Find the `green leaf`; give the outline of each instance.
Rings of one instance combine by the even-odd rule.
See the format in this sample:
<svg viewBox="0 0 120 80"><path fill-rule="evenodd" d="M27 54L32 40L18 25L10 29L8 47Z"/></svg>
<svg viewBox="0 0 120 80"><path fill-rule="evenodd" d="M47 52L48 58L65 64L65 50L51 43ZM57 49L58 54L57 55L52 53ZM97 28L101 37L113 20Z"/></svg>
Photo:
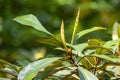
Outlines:
<svg viewBox="0 0 120 80"><path fill-rule="evenodd" d="M24 25L30 26L34 28L35 28L35 29L50 35L53 36L52 34L45 29L35 16L31 14L26 15L20 16L19 16L13 19L15 20L15 21Z"/></svg>
<svg viewBox="0 0 120 80"><path fill-rule="evenodd" d="M86 57L88 56L84 57L79 56L79 62L76 63L80 64L79 63L87 69L93 68L94 66L95 64L96 66L95 58L93 57Z"/></svg>
<svg viewBox="0 0 120 80"><path fill-rule="evenodd" d="M109 48L112 46L114 46L120 43L120 39L115 39L117 40L112 40L105 43L104 46L104 47Z"/></svg>
<svg viewBox="0 0 120 80"><path fill-rule="evenodd" d="M112 39L114 40L120 38L120 24L116 22L115 22L113 26L112 35Z"/></svg>
<svg viewBox="0 0 120 80"><path fill-rule="evenodd" d="M87 29L82 31L78 33L77 34L77 39L78 39L84 35L94 31L101 30L106 30L106 28L100 27L94 27L89 29Z"/></svg>
<svg viewBox="0 0 120 80"><path fill-rule="evenodd" d="M47 79L47 78L52 76L54 74L64 69L65 69L65 67L61 67L59 68L53 68L45 71L39 74L34 80L36 80L43 79L41 80Z"/></svg>
<svg viewBox="0 0 120 80"><path fill-rule="evenodd" d="M104 45L106 43L104 41L97 39L89 39L88 42L89 45Z"/></svg>
<svg viewBox="0 0 120 80"><path fill-rule="evenodd" d="M57 72L62 70L63 69L67 67L65 67L61 66L63 67L60 66L61 64L64 60L63 59L61 60L62 59L58 60L51 64L53 64L53 65L46 67L44 71L40 71L38 75L33 79L35 80L42 79L43 80L47 78L53 74ZM61 67L58 67L59 66Z"/></svg>
<svg viewBox="0 0 120 80"><path fill-rule="evenodd" d="M13 67L15 66L10 63L4 60L0 59L0 64L3 65L8 65L12 67Z"/></svg>
<svg viewBox="0 0 120 80"><path fill-rule="evenodd" d="M51 69L47 71L45 71L39 75L33 80L36 80L43 79L45 76L47 79L46 75L47 77L50 73L52 76L51 72L52 73L56 71L56 69Z"/></svg>
<svg viewBox="0 0 120 80"><path fill-rule="evenodd" d="M29 61L25 59L20 59L22 60L18 60L16 61L19 65L24 66L28 65L30 62Z"/></svg>
<svg viewBox="0 0 120 80"><path fill-rule="evenodd" d="M18 72L17 72L13 69L7 66L8 67L4 67L6 68L0 70L0 72L3 72L11 75L17 77L18 76Z"/></svg>
<svg viewBox="0 0 120 80"><path fill-rule="evenodd" d="M74 71L76 71L77 67L71 67L67 66L69 67L62 69L55 73L51 76L48 78L52 77L57 79L54 80L64 80L65 76L69 75L70 74ZM65 80L66 80L66 79L65 78ZM69 80L69 79L68 78L68 80Z"/></svg>
<svg viewBox="0 0 120 80"><path fill-rule="evenodd" d="M67 75L61 80L79 80L79 77L75 74L72 73Z"/></svg>
<svg viewBox="0 0 120 80"><path fill-rule="evenodd" d="M82 52L84 53L88 50L90 50L90 52L96 52L98 54L104 54L113 53L110 49L102 46L96 45L88 45L90 46L86 46L83 50Z"/></svg>
<svg viewBox="0 0 120 80"><path fill-rule="evenodd" d="M62 20L60 32L62 42L65 47L66 45L66 44L64 32L64 22Z"/></svg>
<svg viewBox="0 0 120 80"><path fill-rule="evenodd" d="M24 68L22 69L18 76L18 80L32 80L35 76L36 74L37 76L37 74L41 69L45 69L47 67L52 65L52 63L62 58L59 57L57 58L47 58L36 61L29 64ZM28 79L28 78L29 78L30 79Z"/></svg>
<svg viewBox="0 0 120 80"><path fill-rule="evenodd" d="M12 79L4 78L0 78L0 80L10 80Z"/></svg>
<svg viewBox="0 0 120 80"><path fill-rule="evenodd" d="M68 50L66 44L64 31L64 22L62 20L60 32L62 44L63 44L63 48L67 51Z"/></svg>
<svg viewBox="0 0 120 80"><path fill-rule="evenodd" d="M77 14L75 23L73 32L72 37L71 44L75 43L74 42L75 36L76 35L78 26L80 14L80 9Z"/></svg>
<svg viewBox="0 0 120 80"><path fill-rule="evenodd" d="M79 66L78 67L78 71L80 79L81 80L98 80L96 76L92 73L85 69Z"/></svg>
<svg viewBox="0 0 120 80"><path fill-rule="evenodd" d="M80 43L82 44L71 45L73 48L74 49L78 51L82 52L83 49L87 46L88 46L88 43Z"/></svg>
<svg viewBox="0 0 120 80"><path fill-rule="evenodd" d="M93 56L101 58L115 63L120 63L120 58L118 57L111 56L103 55L95 54L90 55Z"/></svg>
<svg viewBox="0 0 120 80"><path fill-rule="evenodd" d="M62 47L62 46L61 42L57 40L54 38L36 38L38 39L34 39L38 42L43 43L55 46Z"/></svg>
<svg viewBox="0 0 120 80"><path fill-rule="evenodd" d="M18 70L19 72L20 67L17 66L8 62L4 60L0 59L0 71L3 72L8 73L14 76L17 76L18 74Z"/></svg>
<svg viewBox="0 0 120 80"><path fill-rule="evenodd" d="M32 73L23 80L31 80L37 75L34 73ZM19 78L18 80L20 80Z"/></svg>

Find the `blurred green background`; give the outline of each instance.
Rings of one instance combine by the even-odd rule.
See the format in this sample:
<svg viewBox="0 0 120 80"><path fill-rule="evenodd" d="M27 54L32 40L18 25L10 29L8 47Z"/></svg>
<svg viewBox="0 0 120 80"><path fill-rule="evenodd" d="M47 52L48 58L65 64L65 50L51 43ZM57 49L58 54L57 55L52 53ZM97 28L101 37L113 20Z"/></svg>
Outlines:
<svg viewBox="0 0 120 80"><path fill-rule="evenodd" d="M77 11L80 7L80 20L79 29L78 31L96 26L102 26L107 28L107 32L95 32L87 35L78 41L78 43L87 41L87 39L93 38L97 38L102 39L106 41L111 39L112 26L115 21L116 21L120 22L120 0L45 0L0 0L0 58L6 60L10 62L16 63L16 62L20 63L20 61L25 59L28 60L32 61L45 56L58 56L65 55L61 53L65 53L53 49L54 47L52 46L41 44L33 40L37 37L41 36L48 37L42 33L37 31L32 28L25 26L24 26L13 21L13 18L23 15L28 14L34 14L39 20L46 29L52 33L54 33L56 36L59 35L59 31L61 22L63 19L65 23L65 33L67 41L68 42L70 42L72 32L74 24Z"/></svg>

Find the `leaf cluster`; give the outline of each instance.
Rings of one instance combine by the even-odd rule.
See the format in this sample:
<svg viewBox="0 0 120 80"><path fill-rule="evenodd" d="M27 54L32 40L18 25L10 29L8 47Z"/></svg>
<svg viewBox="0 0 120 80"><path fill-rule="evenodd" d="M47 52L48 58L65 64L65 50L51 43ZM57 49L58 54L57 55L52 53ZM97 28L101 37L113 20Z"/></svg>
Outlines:
<svg viewBox="0 0 120 80"><path fill-rule="evenodd" d="M60 39L55 36L55 35L51 33L42 26L42 25L34 15L30 14L22 16L17 16L19 17L14 18L15 21L21 24L33 27L35 29L44 33L45 34L49 35L49 37L48 38L44 37L41 37L35 40L41 43L43 43L51 45L56 46L56 49L62 50L67 53L66 54L66 55L62 57L53 57L40 59L36 61L32 62L25 66L20 66L14 65L3 60L0 60L0 64L3 66L0 66L0 71L8 73L14 76L15 76L16 79L21 80L42 80L46 79L55 80L61 79L62 80L95 80L104 79L118 78L115 74L115 73L108 69L109 66L113 66L120 65L120 59L118 55L118 47L120 40L119 38L114 40L108 41L107 42L97 39L90 39L85 43L81 43L75 44L77 40L81 38L83 36L91 32L99 30L106 30L106 28L100 27L95 27L78 32L77 29L78 28L80 11L79 10L76 18L72 36L71 41L70 43L66 42L66 39L64 33L64 23L62 20L60 31ZM3 79L6 80L8 79Z"/></svg>

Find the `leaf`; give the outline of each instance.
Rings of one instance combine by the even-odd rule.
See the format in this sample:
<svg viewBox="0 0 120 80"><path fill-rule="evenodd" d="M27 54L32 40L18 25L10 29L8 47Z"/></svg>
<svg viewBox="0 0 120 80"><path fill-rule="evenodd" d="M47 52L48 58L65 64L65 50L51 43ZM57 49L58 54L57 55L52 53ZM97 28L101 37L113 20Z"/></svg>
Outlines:
<svg viewBox="0 0 120 80"><path fill-rule="evenodd" d="M15 76L18 75L17 74L18 68L21 68L8 62L4 60L0 59L0 71L5 72ZM14 71L15 73L15 75L14 75ZM6 69L7 69L7 70L6 71ZM12 73L13 73L13 74L12 74Z"/></svg>
<svg viewBox="0 0 120 80"><path fill-rule="evenodd" d="M12 79L4 78L0 78L0 80L10 80Z"/></svg>
<svg viewBox="0 0 120 80"><path fill-rule="evenodd" d="M106 43L104 41L97 39L89 39L88 42L89 45L104 45Z"/></svg>
<svg viewBox="0 0 120 80"><path fill-rule="evenodd" d="M50 69L52 70L45 71L36 77L34 80L37 80L42 79L52 73L56 71L56 69Z"/></svg>
<svg viewBox="0 0 120 80"><path fill-rule="evenodd" d="M99 45L90 45L85 47L82 52L85 53L85 51L90 50L90 52L93 52L94 51L95 52L96 51L97 54L107 54L107 53L114 53L110 49L102 46L99 46ZM95 51L94 50L95 50Z"/></svg>
<svg viewBox="0 0 120 80"><path fill-rule="evenodd" d="M35 40L38 42L47 44L55 46L62 47L61 42L57 40L54 38L36 38Z"/></svg>
<svg viewBox="0 0 120 80"><path fill-rule="evenodd" d="M0 72L3 72L11 75L17 77L18 76L18 72L15 71L15 70L8 68L3 68L5 69L1 69Z"/></svg>
<svg viewBox="0 0 120 80"><path fill-rule="evenodd" d="M64 78L65 76L70 74L74 71L75 71L77 67L68 67L64 69L62 69L60 70L48 78L52 77L56 78L55 77L57 78L54 80L64 80ZM69 80L69 79L68 78L68 80Z"/></svg>
<svg viewBox="0 0 120 80"><path fill-rule="evenodd" d="M112 35L112 39L114 40L120 38L120 24L116 22L115 22L113 26Z"/></svg>
<svg viewBox="0 0 120 80"><path fill-rule="evenodd" d="M43 72L37 76L34 80L37 80L42 79L42 80L46 79L59 71L63 70L64 69L66 68L64 67L61 67L57 68L53 68Z"/></svg>
<svg viewBox="0 0 120 80"><path fill-rule="evenodd" d="M65 68L67 67L65 67L61 66L63 67L60 66L63 61L63 59L61 60L62 59L58 60L51 64L53 64L53 65L46 67L44 71L40 71L39 73L35 78L35 80L42 79L43 80L47 78L53 74ZM61 67L58 67L59 66Z"/></svg>
<svg viewBox="0 0 120 80"><path fill-rule="evenodd" d="M71 72L63 77L62 80L79 80L80 79L79 76L77 75L77 67L73 67L73 70L71 70L72 69L72 67L69 68L69 66L67 70ZM70 71L71 70L71 71Z"/></svg>
<svg viewBox="0 0 120 80"><path fill-rule="evenodd" d="M78 25L79 21L80 11L80 9L77 14L75 23L73 32L72 37L71 44L75 43L74 42L75 36L77 32Z"/></svg>
<svg viewBox="0 0 120 80"><path fill-rule="evenodd" d="M84 35L94 31L101 30L106 30L106 28L100 27L94 27L89 29L87 29L82 31L78 33L77 34L77 39L78 39Z"/></svg>
<svg viewBox="0 0 120 80"><path fill-rule="evenodd" d="M77 50L78 51L82 52L83 49L87 46L88 46L88 43L80 43L82 44L72 45L73 49Z"/></svg>
<svg viewBox="0 0 120 80"><path fill-rule="evenodd" d="M26 59L23 59L19 60L16 61L19 65L24 66L28 65L30 62Z"/></svg>
<svg viewBox="0 0 120 80"><path fill-rule="evenodd" d="M41 69L44 69L49 66L53 64L52 63L58 60L58 59L62 59L59 57L55 58L47 58L36 61L29 64L24 68L22 69L18 75L18 80L31 80L34 78ZM31 76L32 76L32 77L31 78ZM28 78L29 78L30 79L28 79Z"/></svg>
<svg viewBox="0 0 120 80"><path fill-rule="evenodd" d="M53 36L52 34L45 29L35 16L31 14L26 15L20 16L19 16L13 19L15 20L15 21L24 25L30 26L34 28L35 28L35 29L50 35Z"/></svg>
<svg viewBox="0 0 120 80"><path fill-rule="evenodd" d="M93 66L96 65L96 63L94 57L84 57L84 58L80 56L79 57L79 61L83 67L84 66L87 70L88 69L95 67Z"/></svg>
<svg viewBox="0 0 120 80"><path fill-rule="evenodd" d="M79 77L75 74L72 73L67 75L61 80L79 80Z"/></svg>
<svg viewBox="0 0 120 80"><path fill-rule="evenodd" d="M66 41L65 42L64 30L64 22L62 20L60 32L61 36L61 40L64 47L63 48L67 50Z"/></svg>
<svg viewBox="0 0 120 80"><path fill-rule="evenodd" d="M112 56L114 57L110 56L112 57L105 55L94 54L90 55L93 56L101 58L115 63L120 63L120 58L118 57L116 57Z"/></svg>
<svg viewBox="0 0 120 80"><path fill-rule="evenodd" d="M20 67L19 67L8 62L4 60L0 59L0 72L4 72L10 74L14 76L17 76L18 74L18 72L17 72Z"/></svg>
<svg viewBox="0 0 120 80"><path fill-rule="evenodd" d="M12 67L13 67L15 66L10 63L4 60L0 59L0 64L2 65L6 64L4 65L8 65Z"/></svg>
<svg viewBox="0 0 120 80"><path fill-rule="evenodd" d="M112 46L117 45L119 42L120 44L120 39L115 39L117 40L112 40L105 43L104 46L104 47L109 48Z"/></svg>
<svg viewBox="0 0 120 80"><path fill-rule="evenodd" d="M80 79L81 80L98 80L96 76L92 73L85 69L79 66L78 67L78 71Z"/></svg>
<svg viewBox="0 0 120 80"><path fill-rule="evenodd" d="M120 63L116 63L112 62L106 60L106 61L103 62L105 63L101 63L101 65L100 69L105 69L109 71L113 68L107 68L109 66L119 66L120 64ZM113 70L114 70L115 69L113 69Z"/></svg>

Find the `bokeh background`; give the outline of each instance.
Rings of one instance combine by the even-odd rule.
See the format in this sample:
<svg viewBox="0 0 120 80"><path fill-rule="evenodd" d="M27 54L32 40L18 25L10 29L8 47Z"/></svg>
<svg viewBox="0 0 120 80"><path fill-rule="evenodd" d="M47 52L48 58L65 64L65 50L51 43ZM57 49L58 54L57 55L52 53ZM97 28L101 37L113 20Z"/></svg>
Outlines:
<svg viewBox="0 0 120 80"><path fill-rule="evenodd" d="M116 21L120 22L120 0L0 0L0 59L3 59L16 64L20 64L22 62L20 61L27 63L27 61L32 61L40 58L52 56L59 56L64 55L64 52L61 52L54 49L53 50L54 46L47 45L41 44L33 40L37 37L41 36L45 37L48 36L42 33L37 31L32 28L19 24L12 20L16 17L27 14L34 14L39 20L46 29L57 36L59 33L60 25L62 20L64 20L65 26L65 33L67 41L68 42L70 42L72 32L74 24L77 11L80 7L80 21L78 31L79 31L93 27L98 26L106 27L108 29L105 31L99 32L95 32L87 35L79 40L78 39L78 43L85 42L88 40L86 39L94 38L98 38L106 41L111 39L111 35L113 23Z"/></svg>

